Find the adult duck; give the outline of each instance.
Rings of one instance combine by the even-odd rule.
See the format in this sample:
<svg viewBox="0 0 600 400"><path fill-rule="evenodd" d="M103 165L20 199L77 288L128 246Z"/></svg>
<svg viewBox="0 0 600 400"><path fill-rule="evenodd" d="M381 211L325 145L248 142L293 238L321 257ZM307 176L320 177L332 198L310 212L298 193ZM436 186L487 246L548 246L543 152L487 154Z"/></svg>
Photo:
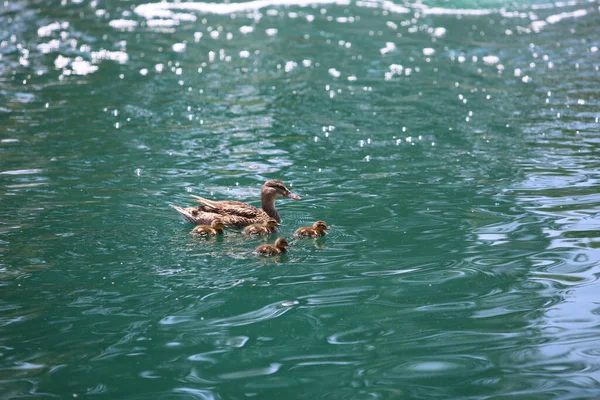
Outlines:
<svg viewBox="0 0 600 400"><path fill-rule="evenodd" d="M261 192L261 209L243 202L227 200L223 201L215 201L192 195L202 206L184 208L176 206L172 207L181 214L186 221L196 224L209 224L214 220L218 218L222 220L225 226L230 227L241 227L264 222L270 219L274 219L279 223L281 219L279 214L275 207L275 200L279 197L285 197L297 200L301 199L299 196L291 192L281 180L269 180L264 183Z"/></svg>

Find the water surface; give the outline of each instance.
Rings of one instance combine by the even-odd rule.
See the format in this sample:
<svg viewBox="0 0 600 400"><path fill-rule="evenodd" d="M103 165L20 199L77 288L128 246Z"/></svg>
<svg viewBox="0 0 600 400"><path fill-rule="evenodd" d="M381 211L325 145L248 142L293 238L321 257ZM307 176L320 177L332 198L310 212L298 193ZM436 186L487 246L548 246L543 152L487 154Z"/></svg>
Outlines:
<svg viewBox="0 0 600 400"><path fill-rule="evenodd" d="M56 2L3 2L0 12L0 160L0 393L3 398L101 397L126 399L351 398L471 398L586 399L600 396L599 308L597 298L600 249L599 72L599 2L390 1L259 1L228 3ZM223 238L204 240L186 235L191 228L169 206L193 204L189 195L257 202L263 181L274 178L283 179L303 201L278 200L283 222L279 235L289 237L297 227L322 219L333 227L326 238L295 240L287 255L272 260L255 257L251 251L265 240L244 238L232 229Z"/></svg>

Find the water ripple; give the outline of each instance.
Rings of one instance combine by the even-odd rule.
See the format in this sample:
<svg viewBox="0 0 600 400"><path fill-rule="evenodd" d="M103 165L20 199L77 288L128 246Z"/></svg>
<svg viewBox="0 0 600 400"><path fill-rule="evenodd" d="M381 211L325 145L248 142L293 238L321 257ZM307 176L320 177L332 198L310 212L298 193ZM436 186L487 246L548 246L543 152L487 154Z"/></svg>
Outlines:
<svg viewBox="0 0 600 400"><path fill-rule="evenodd" d="M189 398L214 399L258 397L341 398L595 398L599 389L598 300L600 229L598 222L598 78L597 5L584 0L551 3L487 1L485 5L429 0L417 2L322 0L263 0L232 3L186 2L139 2L130 8L111 2L63 2L62 6L41 0L34 5L6 1L0 17L5 34L0 41L1 106L0 237L0 360L3 375L0 397L79 397L102 393L114 398ZM294 240L286 256L265 261L251 254L256 245L276 238L247 238L230 228L223 237L198 240L186 234L192 228L169 209L170 204L190 204L189 193L258 203L262 182L280 177L304 198L301 202L277 200L283 221L277 236L291 237L296 227L322 219L333 227L325 238Z"/></svg>

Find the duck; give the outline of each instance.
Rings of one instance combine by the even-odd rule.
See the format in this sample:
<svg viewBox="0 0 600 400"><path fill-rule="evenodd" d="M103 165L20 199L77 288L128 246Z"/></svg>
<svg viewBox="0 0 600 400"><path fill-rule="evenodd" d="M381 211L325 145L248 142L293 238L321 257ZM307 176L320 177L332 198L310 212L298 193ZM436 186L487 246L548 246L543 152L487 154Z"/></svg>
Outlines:
<svg viewBox="0 0 600 400"><path fill-rule="evenodd" d="M261 255L266 255L270 256L275 255L279 255L287 252L288 241L284 238L278 238L273 245L269 244L263 244L259 246L255 249L254 253Z"/></svg>
<svg viewBox="0 0 600 400"><path fill-rule="evenodd" d="M186 221L196 224L209 224L215 219L220 218L226 227L241 227L264 222L270 219L274 219L277 223L281 223L281 218L275 207L275 200L279 197L284 197L296 200L301 200L301 197L290 191L282 181L277 179L273 179L265 182L261 190L261 209L246 203L232 200L215 201L192 195L202 206L184 208L176 206L172 206L175 210L181 214Z"/></svg>
<svg viewBox="0 0 600 400"><path fill-rule="evenodd" d="M219 235L224 233L224 229L225 225L221 219L214 219L210 225L197 225L193 230L189 232L189 234L201 236L214 236Z"/></svg>
<svg viewBox="0 0 600 400"><path fill-rule="evenodd" d="M249 235L267 235L278 231L277 226L280 225L275 219L271 218L261 223L253 224L248 226L243 229L242 234Z"/></svg>
<svg viewBox="0 0 600 400"><path fill-rule="evenodd" d="M294 235L297 237L317 237L324 236L329 228L324 221L319 220L309 227L301 227L297 229Z"/></svg>

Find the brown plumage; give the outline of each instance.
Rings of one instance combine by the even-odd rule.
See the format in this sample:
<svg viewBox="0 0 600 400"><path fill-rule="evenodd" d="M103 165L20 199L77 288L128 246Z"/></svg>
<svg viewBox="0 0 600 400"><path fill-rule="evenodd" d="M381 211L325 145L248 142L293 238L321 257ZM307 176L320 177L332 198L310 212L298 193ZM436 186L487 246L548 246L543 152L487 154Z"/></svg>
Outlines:
<svg viewBox="0 0 600 400"><path fill-rule="evenodd" d="M317 221L310 227L301 227L296 230L295 235L297 237L317 237L324 236L329 228L324 221Z"/></svg>
<svg viewBox="0 0 600 400"><path fill-rule="evenodd" d="M277 226L280 224L276 220L272 218L268 220L261 223L253 224L248 226L243 229L242 233L248 235L266 235L274 233L278 231Z"/></svg>
<svg viewBox="0 0 600 400"><path fill-rule="evenodd" d="M266 221L272 218L278 222L282 222L279 214L275 208L275 200L279 197L285 197L300 201L301 198L289 190L281 180L268 180L263 186L261 192L261 207L260 209L249 204L237 201L213 201L198 196L192 195L202 206L184 208L176 206L172 207L181 214L186 221L196 224L210 224L215 218L220 218L226 227L238 227L245 226Z"/></svg>
<svg viewBox="0 0 600 400"><path fill-rule="evenodd" d="M273 245L269 244L264 244L257 247L254 252L261 255L279 255L287 252L287 248L288 244L287 240L284 238L278 238Z"/></svg>
<svg viewBox="0 0 600 400"><path fill-rule="evenodd" d="M189 234L201 236L215 236L219 234L224 234L224 225L222 219L214 219L210 225L199 225L194 228Z"/></svg>

